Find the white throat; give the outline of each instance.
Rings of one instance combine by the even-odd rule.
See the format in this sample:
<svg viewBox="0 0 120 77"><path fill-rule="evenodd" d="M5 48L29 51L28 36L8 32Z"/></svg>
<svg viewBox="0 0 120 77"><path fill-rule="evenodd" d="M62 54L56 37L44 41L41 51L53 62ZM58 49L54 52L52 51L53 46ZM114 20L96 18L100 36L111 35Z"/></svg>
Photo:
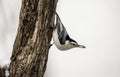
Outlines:
<svg viewBox="0 0 120 77"><path fill-rule="evenodd" d="M53 32L53 40L55 44L58 49L63 51L66 50L73 48L73 46L68 42L70 41L66 41L64 45L61 45L58 38L57 30L56 28Z"/></svg>

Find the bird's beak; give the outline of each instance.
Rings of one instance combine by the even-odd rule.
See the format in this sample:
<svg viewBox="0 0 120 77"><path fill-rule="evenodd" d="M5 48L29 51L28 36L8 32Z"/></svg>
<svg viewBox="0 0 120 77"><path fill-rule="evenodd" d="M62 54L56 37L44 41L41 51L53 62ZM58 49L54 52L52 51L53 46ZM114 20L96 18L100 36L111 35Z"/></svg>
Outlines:
<svg viewBox="0 0 120 77"><path fill-rule="evenodd" d="M83 45L78 45L79 48L87 48Z"/></svg>

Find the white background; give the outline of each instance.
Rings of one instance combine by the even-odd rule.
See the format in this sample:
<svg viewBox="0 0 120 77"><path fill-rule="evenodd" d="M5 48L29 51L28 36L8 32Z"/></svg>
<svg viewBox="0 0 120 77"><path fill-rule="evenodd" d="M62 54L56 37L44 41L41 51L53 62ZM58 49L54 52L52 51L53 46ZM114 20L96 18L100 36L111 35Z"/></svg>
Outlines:
<svg viewBox="0 0 120 77"><path fill-rule="evenodd" d="M81 44L85 45L87 47L86 49L82 49L76 48L66 51L61 51L57 49L54 45L52 46L49 52L49 56L46 73L45 72L45 77L120 77L120 1L118 0L59 0L57 7L57 13L58 11L60 17L70 36ZM12 48L16 33L18 25L19 16L19 12L21 4L21 0L2 0L4 1L0 1L0 64L3 65L7 63L9 63L9 58L11 54Z"/></svg>

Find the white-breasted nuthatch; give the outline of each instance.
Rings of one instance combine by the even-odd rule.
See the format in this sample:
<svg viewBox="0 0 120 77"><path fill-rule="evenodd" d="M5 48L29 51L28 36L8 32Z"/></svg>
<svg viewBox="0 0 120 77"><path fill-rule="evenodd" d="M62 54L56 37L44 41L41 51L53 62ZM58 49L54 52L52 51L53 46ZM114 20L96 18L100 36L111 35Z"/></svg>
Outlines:
<svg viewBox="0 0 120 77"><path fill-rule="evenodd" d="M66 50L77 47L82 48L87 48L83 45L79 45L76 41L69 37L69 36L65 28L60 19L60 18L56 12L55 17L55 21L54 25L55 25L53 32L53 39L54 43L58 49L63 51Z"/></svg>

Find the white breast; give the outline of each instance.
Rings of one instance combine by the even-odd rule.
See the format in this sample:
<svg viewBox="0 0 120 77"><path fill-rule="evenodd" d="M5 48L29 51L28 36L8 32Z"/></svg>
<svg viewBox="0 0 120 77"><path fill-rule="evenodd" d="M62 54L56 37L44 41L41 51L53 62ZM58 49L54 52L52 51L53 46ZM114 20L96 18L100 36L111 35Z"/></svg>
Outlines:
<svg viewBox="0 0 120 77"><path fill-rule="evenodd" d="M58 49L63 50L61 51L67 50L71 48L71 44L70 46L68 41L64 44L66 45L61 45L58 38L57 30L56 28L53 32L53 39L54 43Z"/></svg>

